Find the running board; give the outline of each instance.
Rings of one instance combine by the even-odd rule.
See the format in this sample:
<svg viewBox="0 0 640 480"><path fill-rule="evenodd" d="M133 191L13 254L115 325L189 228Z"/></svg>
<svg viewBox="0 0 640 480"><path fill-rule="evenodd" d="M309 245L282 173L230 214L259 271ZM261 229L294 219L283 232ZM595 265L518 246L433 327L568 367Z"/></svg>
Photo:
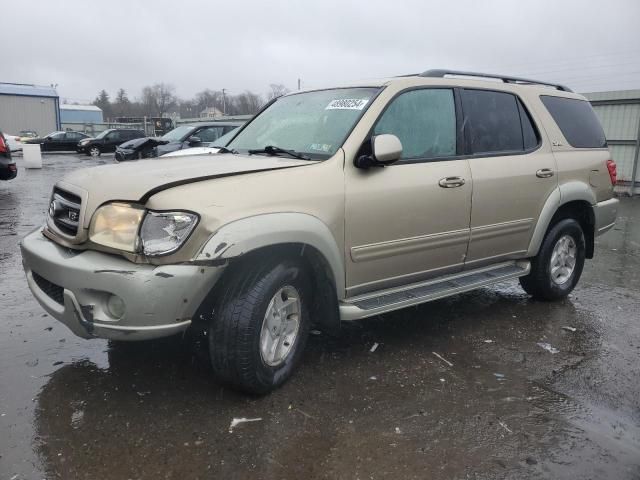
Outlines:
<svg viewBox="0 0 640 480"><path fill-rule="evenodd" d="M525 261L501 263L494 265L409 285L384 290L348 298L341 302L339 308L341 320L355 320L373 316L465 292L496 283L524 276L530 272L530 261Z"/></svg>

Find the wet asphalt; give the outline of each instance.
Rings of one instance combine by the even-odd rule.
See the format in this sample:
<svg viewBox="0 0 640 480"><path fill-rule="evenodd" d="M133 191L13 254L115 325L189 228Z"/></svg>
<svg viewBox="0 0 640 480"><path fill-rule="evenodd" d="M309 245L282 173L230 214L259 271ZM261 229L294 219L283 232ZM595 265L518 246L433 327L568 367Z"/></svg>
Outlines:
<svg viewBox="0 0 640 480"><path fill-rule="evenodd" d="M238 394L216 383L206 362L192 342L181 337L128 345L76 338L62 325L44 313L28 291L17 243L25 234L43 222L52 184L70 170L112 161L108 156L96 160L76 155L45 155L43 169L24 171L20 157L18 179L0 183L0 479L123 479L196 478L459 479L519 478L570 479L640 479L640 198L623 199L616 229L597 240L596 258L586 264L582 279L568 299L551 304L529 300L515 281L345 326L337 339L321 334L311 336L302 365L291 381L269 396L258 398ZM229 430L233 418L261 419ZM550 344L558 353L543 349L537 343Z"/></svg>

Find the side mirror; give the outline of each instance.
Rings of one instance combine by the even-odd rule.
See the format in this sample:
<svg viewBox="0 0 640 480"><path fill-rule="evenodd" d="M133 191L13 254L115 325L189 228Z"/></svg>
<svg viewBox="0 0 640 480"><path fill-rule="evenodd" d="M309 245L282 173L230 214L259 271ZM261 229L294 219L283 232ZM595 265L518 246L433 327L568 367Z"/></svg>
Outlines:
<svg viewBox="0 0 640 480"><path fill-rule="evenodd" d="M190 136L187 141L189 145L191 145L201 143L201 138L197 136Z"/></svg>
<svg viewBox="0 0 640 480"><path fill-rule="evenodd" d="M371 141L372 145L372 156L363 155L354 160L354 165L358 168L383 167L392 164L401 158L403 149L402 145L398 137L392 134L382 134L373 137Z"/></svg>

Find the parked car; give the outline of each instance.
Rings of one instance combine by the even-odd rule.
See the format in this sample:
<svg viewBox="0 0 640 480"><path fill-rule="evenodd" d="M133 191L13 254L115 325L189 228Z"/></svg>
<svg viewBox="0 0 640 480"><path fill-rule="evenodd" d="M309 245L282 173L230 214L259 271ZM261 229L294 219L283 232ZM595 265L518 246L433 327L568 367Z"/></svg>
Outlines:
<svg viewBox="0 0 640 480"><path fill-rule="evenodd" d="M210 143L209 146L192 147L174 151L162 155L161 158L174 157L180 157L196 155L210 155L217 154L224 150L224 148L233 138L238 133L238 129L234 129L220 137L215 141Z"/></svg>
<svg viewBox="0 0 640 480"><path fill-rule="evenodd" d="M22 149L22 144L21 137L14 135L10 135L5 133L4 135L5 141L9 147L10 151L14 152L23 150Z"/></svg>
<svg viewBox="0 0 640 480"><path fill-rule="evenodd" d="M128 160L135 160L155 157L157 155L156 148L158 145L162 145L168 143L168 140L162 140L161 138L149 137L143 137L131 140L130 140L118 146L115 153L115 160L118 162Z"/></svg>
<svg viewBox="0 0 640 480"><path fill-rule="evenodd" d="M132 139L141 138L145 136L145 131L138 129L109 129L102 132L94 138L88 138L81 141L77 144L77 152L93 156L99 156L105 152L112 152L116 151L117 146Z"/></svg>
<svg viewBox="0 0 640 480"><path fill-rule="evenodd" d="M196 124L179 126L164 135L159 139L155 139L156 144L151 150L149 147L150 143L140 144L131 149L133 145L129 145L124 148L117 149L115 156L116 160L120 161L161 156L167 153L198 146L208 146L222 136L236 129L244 124L244 122L205 122Z"/></svg>
<svg viewBox="0 0 640 480"><path fill-rule="evenodd" d="M11 180L17 176L17 167L15 162L12 158L10 149L8 145L2 132L0 130L0 180Z"/></svg>
<svg viewBox="0 0 640 480"><path fill-rule="evenodd" d="M41 151L75 151L78 142L89 137L89 136L81 132L69 131L57 131L51 133L46 136L41 138L39 137L27 139L22 143L27 144L40 144Z"/></svg>
<svg viewBox="0 0 640 480"><path fill-rule="evenodd" d="M285 382L299 363L311 327L334 333L342 322L370 317L512 279L519 279L524 290L538 300L564 299L579 281L586 258L594 257L594 239L614 227L618 204L612 193L617 173L601 126L588 100L565 87L518 78L431 69L423 73L345 87L295 92L278 98L250 121L216 157L190 156L178 162L143 160L130 165L105 166L73 171L54 186L46 225L22 239L21 249L29 287L44 309L80 336L132 341L176 334L190 328L207 343L214 373L226 383L246 392L266 393Z"/></svg>
<svg viewBox="0 0 640 480"><path fill-rule="evenodd" d="M32 138L37 138L38 136L37 132L32 130L23 130L18 133L22 142Z"/></svg>

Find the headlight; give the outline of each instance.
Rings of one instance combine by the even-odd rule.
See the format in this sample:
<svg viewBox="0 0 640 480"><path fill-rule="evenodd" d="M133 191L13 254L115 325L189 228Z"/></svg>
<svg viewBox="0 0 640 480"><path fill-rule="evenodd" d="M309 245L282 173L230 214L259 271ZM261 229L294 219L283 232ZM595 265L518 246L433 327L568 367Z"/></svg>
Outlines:
<svg viewBox="0 0 640 480"><path fill-rule="evenodd" d="M139 246L138 237L139 226L146 211L142 208L120 203L112 203L101 207L94 214L90 225L89 236L90 240L97 244L103 245L108 247L133 253L137 251Z"/></svg>
<svg viewBox="0 0 640 480"><path fill-rule="evenodd" d="M142 248L144 255L153 256L165 255L173 252L181 246L191 233L195 227L198 221L198 216L194 214L185 212L159 212L149 211L145 217L140 230L140 237L142 244Z"/></svg>

